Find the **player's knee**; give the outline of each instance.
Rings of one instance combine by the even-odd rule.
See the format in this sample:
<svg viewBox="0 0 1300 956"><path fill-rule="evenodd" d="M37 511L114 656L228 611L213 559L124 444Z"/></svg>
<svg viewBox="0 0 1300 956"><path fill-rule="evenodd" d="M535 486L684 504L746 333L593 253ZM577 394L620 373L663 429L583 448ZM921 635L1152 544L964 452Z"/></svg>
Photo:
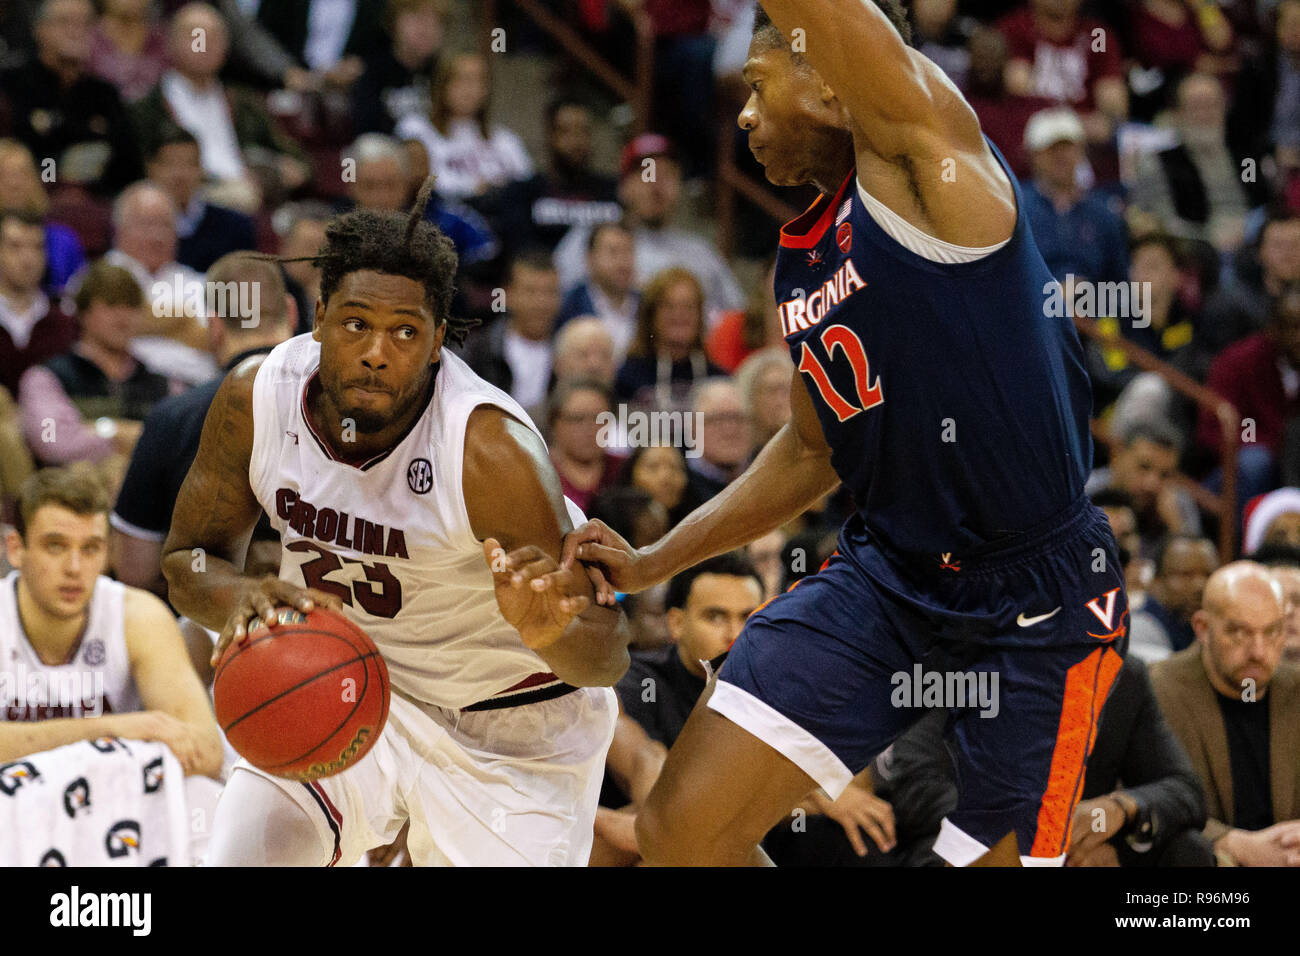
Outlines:
<svg viewBox="0 0 1300 956"><path fill-rule="evenodd" d="M635 826L638 846L642 859L649 864L675 866L708 864L712 858L711 851L714 841L697 826L692 825L691 818L686 812L675 812L669 807L649 801L638 813Z"/></svg>
<svg viewBox="0 0 1300 956"><path fill-rule="evenodd" d="M206 861L207 865L220 867L275 866L324 866L329 860L329 848L324 845L319 831L307 812L274 784L248 771L235 770L217 806Z"/></svg>

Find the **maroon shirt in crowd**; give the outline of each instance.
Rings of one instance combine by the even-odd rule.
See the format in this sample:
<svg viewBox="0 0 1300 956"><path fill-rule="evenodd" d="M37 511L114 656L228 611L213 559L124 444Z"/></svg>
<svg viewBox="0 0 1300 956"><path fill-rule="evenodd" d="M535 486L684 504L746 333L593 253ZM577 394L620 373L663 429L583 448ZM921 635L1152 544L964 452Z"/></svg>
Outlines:
<svg viewBox="0 0 1300 956"><path fill-rule="evenodd" d="M65 313L55 304L43 319L36 323L26 344L19 348L7 328L0 324L0 384L16 398L19 379L27 369L68 351L79 337L79 327L75 318Z"/></svg>
<svg viewBox="0 0 1300 956"><path fill-rule="evenodd" d="M1300 393L1288 398L1279 362L1284 361L1272 333L1265 331L1246 338L1226 348L1212 363L1206 382L1209 388L1233 404L1243 419L1253 419L1255 424L1255 441L1276 454L1281 453L1286 420L1300 410ZM1197 441L1208 450L1219 451L1222 435L1217 418L1201 408L1197 430Z"/></svg>
<svg viewBox="0 0 1300 956"><path fill-rule="evenodd" d="M1106 26L1102 21L1086 17L1076 17L1074 33L1067 41L1059 42L1041 35L1031 10L1027 7L1011 13L997 24L1006 39L1008 60L1025 60L1032 63L1034 94L1088 113L1094 109L1093 86L1099 78L1123 76L1123 62L1116 31ZM1094 52L1094 30L1102 30L1103 51Z"/></svg>

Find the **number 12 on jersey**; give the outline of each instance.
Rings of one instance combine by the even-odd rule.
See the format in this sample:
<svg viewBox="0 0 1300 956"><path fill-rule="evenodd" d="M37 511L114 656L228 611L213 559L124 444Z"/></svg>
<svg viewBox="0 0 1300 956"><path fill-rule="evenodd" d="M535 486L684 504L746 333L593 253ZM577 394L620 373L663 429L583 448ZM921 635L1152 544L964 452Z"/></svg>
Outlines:
<svg viewBox="0 0 1300 956"><path fill-rule="evenodd" d="M853 370L858 404L854 404L839 393L831 383L826 371L807 341L803 341L798 370L812 378L823 400L841 422L884 402L883 390L878 377L869 384L869 364L862 342L852 330L842 325L832 325L825 328L819 337L829 359L834 361L836 350L842 351Z"/></svg>

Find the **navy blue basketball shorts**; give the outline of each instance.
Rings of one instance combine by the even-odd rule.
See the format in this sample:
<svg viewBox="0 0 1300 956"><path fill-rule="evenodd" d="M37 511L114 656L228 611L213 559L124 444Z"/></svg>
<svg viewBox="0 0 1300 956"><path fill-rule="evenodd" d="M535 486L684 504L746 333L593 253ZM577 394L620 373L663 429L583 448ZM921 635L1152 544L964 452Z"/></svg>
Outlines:
<svg viewBox="0 0 1300 956"><path fill-rule="evenodd" d="M1013 830L1025 864L1060 865L1070 845L1072 822L1101 710L1120 665L1128 612L1121 564L1108 522L1101 511L1085 499L993 552L934 555L932 566L887 559L855 516L841 532L838 550L822 568L754 611L726 659L707 705L793 761L832 798L923 714L936 706L949 712L959 793L957 808L943 820L934 851L954 865L967 865Z"/></svg>

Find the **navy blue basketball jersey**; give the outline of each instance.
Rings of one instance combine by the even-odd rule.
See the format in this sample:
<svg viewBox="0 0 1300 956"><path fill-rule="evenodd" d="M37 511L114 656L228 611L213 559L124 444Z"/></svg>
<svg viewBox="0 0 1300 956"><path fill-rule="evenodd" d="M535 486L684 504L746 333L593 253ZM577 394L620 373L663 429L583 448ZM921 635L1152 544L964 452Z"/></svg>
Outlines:
<svg viewBox="0 0 1300 956"><path fill-rule="evenodd" d="M939 264L913 253L887 234L873 219L859 191L855 169L834 197L820 196L806 212L782 229L775 284L785 339L816 408L836 472L850 490L867 533L887 549L907 557L995 549L999 539L1029 529L1070 507L1081 495L1092 461L1091 392L1080 341L1069 317L1050 317L1046 304L1054 280L1032 238L1016 178L1007 172L1015 193L1017 216L1013 235L1002 248L972 263ZM1008 165L989 143L1005 171Z"/></svg>

